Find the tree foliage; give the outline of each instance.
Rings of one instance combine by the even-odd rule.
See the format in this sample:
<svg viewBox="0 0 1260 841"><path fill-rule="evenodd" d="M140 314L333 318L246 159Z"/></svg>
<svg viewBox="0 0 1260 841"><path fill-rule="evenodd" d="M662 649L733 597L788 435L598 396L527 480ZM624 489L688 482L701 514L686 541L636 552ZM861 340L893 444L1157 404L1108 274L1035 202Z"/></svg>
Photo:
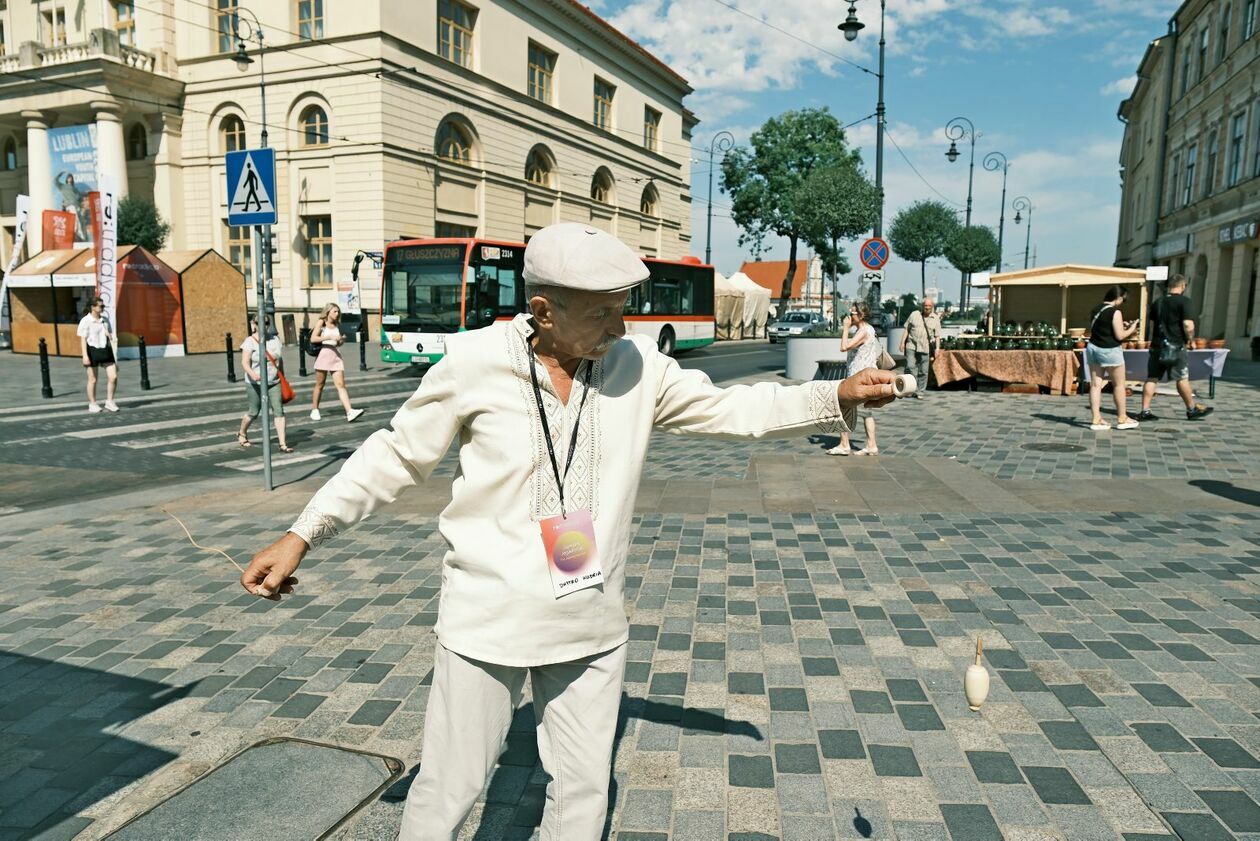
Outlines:
<svg viewBox="0 0 1260 841"><path fill-rule="evenodd" d="M120 245L138 245L153 253L161 251L165 246L171 227L162 217L155 205L151 202L142 198L127 196L118 203L118 214L117 237Z"/></svg>
<svg viewBox="0 0 1260 841"><path fill-rule="evenodd" d="M921 262L921 295L926 297L926 261L944 255L950 243L961 229L953 211L941 201L919 201L907 208L902 209L893 219L888 232L888 238L893 251L904 260Z"/></svg>
<svg viewBox="0 0 1260 841"><path fill-rule="evenodd" d="M789 240L789 262L779 298L779 316L786 308L795 274L798 245L806 230L800 211L798 192L810 174L819 169L846 165L856 170L860 165L860 153L847 147L844 130L839 122L826 108L790 111L766 121L750 138L750 146L733 148L722 161L722 188L732 198L732 215L741 232L739 243L759 245L769 233Z"/></svg>
<svg viewBox="0 0 1260 841"><path fill-rule="evenodd" d="M972 227L959 229L946 248L945 255L951 264L961 272L969 275L973 273L986 270L998 262L999 249L997 240L991 229L981 226Z"/></svg>
<svg viewBox="0 0 1260 841"><path fill-rule="evenodd" d="M908 292L901 296L897 310L897 324L903 324L909 318L910 314L919 308L919 300L912 293Z"/></svg>

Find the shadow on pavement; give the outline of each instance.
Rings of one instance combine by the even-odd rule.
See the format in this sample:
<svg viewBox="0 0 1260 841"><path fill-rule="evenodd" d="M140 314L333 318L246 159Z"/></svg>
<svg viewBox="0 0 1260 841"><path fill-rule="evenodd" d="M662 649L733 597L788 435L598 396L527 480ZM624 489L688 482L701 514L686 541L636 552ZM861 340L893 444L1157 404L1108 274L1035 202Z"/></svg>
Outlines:
<svg viewBox="0 0 1260 841"><path fill-rule="evenodd" d="M1088 429L1090 423L1078 416L1063 416L1041 413L1033 413L1032 418L1045 421L1052 422L1075 427ZM1109 411L1104 409L1102 414L1115 414L1114 408Z"/></svg>
<svg viewBox="0 0 1260 841"><path fill-rule="evenodd" d="M1191 481L1187 484L1211 494L1233 501L1252 506L1260 507L1260 492L1240 487L1226 481L1200 479Z"/></svg>
<svg viewBox="0 0 1260 841"><path fill-rule="evenodd" d="M177 686L0 651L0 740L5 757L0 785L0 836L30 837L59 826L58 837L70 837L92 822L74 815L176 758L175 754L110 733L189 694L197 684Z"/></svg>

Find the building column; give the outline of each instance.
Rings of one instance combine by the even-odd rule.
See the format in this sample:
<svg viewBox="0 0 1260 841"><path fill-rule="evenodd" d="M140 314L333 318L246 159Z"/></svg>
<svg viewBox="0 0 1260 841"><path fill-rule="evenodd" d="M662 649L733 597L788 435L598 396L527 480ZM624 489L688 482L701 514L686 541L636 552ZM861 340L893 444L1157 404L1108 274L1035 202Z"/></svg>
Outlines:
<svg viewBox="0 0 1260 841"><path fill-rule="evenodd" d="M53 208L53 194L51 160L48 142L48 128L53 116L42 111L28 110L20 113L26 121L27 137L27 167L28 177L27 192L30 198L30 205L27 229L27 253L33 255L42 250L42 211Z"/></svg>
<svg viewBox="0 0 1260 841"><path fill-rule="evenodd" d="M156 207L171 227L168 249L186 249L188 241L185 222L182 168L182 118L179 114L162 113L157 152L154 161L154 200Z"/></svg>
<svg viewBox="0 0 1260 841"><path fill-rule="evenodd" d="M107 174L113 177L117 195L120 199L128 194L128 180L125 144L119 106L115 103L107 101L95 101L89 104L95 113L95 122L97 130L97 173Z"/></svg>
<svg viewBox="0 0 1260 841"><path fill-rule="evenodd" d="M1234 314L1245 313L1244 287L1250 278L1250 255L1251 241L1245 241L1233 244L1228 277L1221 275L1222 286L1217 289L1213 316L1207 325L1210 334L1205 331L1202 335L1210 339L1220 335L1228 341L1241 334L1241 317Z"/></svg>

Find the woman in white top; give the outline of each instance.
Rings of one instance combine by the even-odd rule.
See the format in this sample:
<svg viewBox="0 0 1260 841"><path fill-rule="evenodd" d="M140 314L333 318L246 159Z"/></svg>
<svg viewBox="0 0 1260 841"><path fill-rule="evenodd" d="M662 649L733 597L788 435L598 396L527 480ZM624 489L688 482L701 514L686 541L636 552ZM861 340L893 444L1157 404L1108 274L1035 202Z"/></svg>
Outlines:
<svg viewBox="0 0 1260 841"><path fill-rule="evenodd" d="M80 339L82 361L87 373L88 412L99 413L102 407L96 401L97 367L104 366L107 378L107 394L104 410L115 413L120 409L114 401L117 379L117 368L111 342L116 336L113 326L104 312L104 301L99 297L93 297L89 305L89 310L79 323L76 333Z"/></svg>
<svg viewBox="0 0 1260 841"><path fill-rule="evenodd" d="M264 391L260 384L261 378L259 362L260 350L268 355L266 397L274 424L281 453L293 452L286 439L286 428L278 369L282 363L282 346L278 336L272 335L267 339L264 348L260 343L256 316L250 316L250 335L241 343L241 364L246 376L246 386L248 401L248 411L242 418L237 438L238 444L243 448L249 447L248 430L253 421L260 413ZM269 318L266 326L271 327Z"/></svg>
<svg viewBox="0 0 1260 841"><path fill-rule="evenodd" d="M325 304L322 312L313 329L310 339L311 344L321 346L314 365L316 379L313 391L311 419L317 421L321 419L319 407L327 376L331 372L341 405L345 409L347 422L353 422L363 414L365 410L352 408L344 377L345 366L338 348L346 340L339 330L340 310L336 303Z"/></svg>
<svg viewBox="0 0 1260 841"><path fill-rule="evenodd" d="M882 349L873 327L869 322L870 309L865 302L857 302L851 307L849 316L844 319L842 327L841 349L849 353L846 379L867 368L877 368ZM863 416L867 438L866 447L857 451L856 455L877 455L879 451L877 446L875 420L869 412L859 409L859 414ZM849 431L840 432L840 445L827 451L831 455L851 455Z"/></svg>

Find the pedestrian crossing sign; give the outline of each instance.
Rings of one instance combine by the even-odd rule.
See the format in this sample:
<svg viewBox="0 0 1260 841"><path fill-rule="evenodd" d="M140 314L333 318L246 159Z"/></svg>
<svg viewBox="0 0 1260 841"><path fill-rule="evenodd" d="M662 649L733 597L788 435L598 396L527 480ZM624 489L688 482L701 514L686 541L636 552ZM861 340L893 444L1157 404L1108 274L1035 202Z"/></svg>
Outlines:
<svg viewBox="0 0 1260 841"><path fill-rule="evenodd" d="M275 180L275 163L274 150L270 148L261 148L226 153L227 184L229 189L228 206L228 225L266 225L275 224L277 220Z"/></svg>

